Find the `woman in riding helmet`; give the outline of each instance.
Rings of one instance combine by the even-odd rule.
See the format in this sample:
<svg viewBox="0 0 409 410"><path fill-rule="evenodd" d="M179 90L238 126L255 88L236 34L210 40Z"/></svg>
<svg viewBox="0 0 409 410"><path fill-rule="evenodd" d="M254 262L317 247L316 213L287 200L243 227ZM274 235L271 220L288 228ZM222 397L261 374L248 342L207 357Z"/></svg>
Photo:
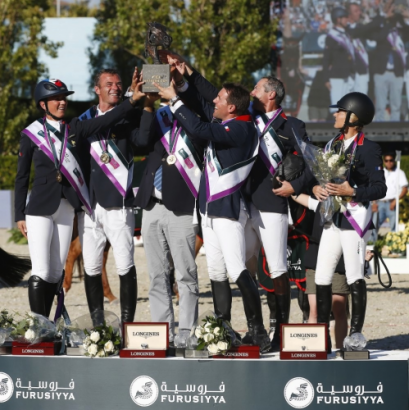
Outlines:
<svg viewBox="0 0 409 410"><path fill-rule="evenodd" d="M325 200L329 195L353 199L347 203L345 212L337 211L334 215L332 221L325 224L320 243L315 277L316 287L318 323L329 323L332 300L332 279L340 257L344 256L346 278L351 291L352 306L350 335L362 332L366 308L366 283L364 279L364 268L366 245L372 224L370 201L384 198L387 189L382 168L382 153L379 145L365 138L362 127L371 123L373 119L375 111L373 103L367 95L355 91L346 95L330 107L339 109L334 115L335 119L334 127L340 130L339 134L328 143L325 150L332 150L345 156L345 164L347 168L347 180L341 184L329 183L324 187L318 185L314 186L313 191L318 200Z"/></svg>
<svg viewBox="0 0 409 410"><path fill-rule="evenodd" d="M77 149L81 141L92 135L107 129L135 109L136 102L143 96L138 86L132 97L126 100L115 109L103 116L85 121L75 118L68 122L63 121L68 104L67 96L73 94L62 81L53 79L40 81L33 92L36 106L46 114L35 121L21 132L17 174L15 184L15 220L20 231L28 240L30 254L32 262L32 271L29 281L29 301L31 311L49 317L54 296L58 292L70 244L75 210L83 209L87 212L92 212L88 192ZM31 193L27 202L31 164L34 163L34 180Z"/></svg>

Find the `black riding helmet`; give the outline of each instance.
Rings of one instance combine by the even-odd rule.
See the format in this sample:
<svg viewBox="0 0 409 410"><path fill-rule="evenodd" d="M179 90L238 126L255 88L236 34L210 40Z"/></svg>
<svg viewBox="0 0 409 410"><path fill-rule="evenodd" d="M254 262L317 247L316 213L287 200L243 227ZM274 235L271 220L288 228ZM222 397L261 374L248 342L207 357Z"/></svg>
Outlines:
<svg viewBox="0 0 409 410"><path fill-rule="evenodd" d="M336 24L338 18L348 17L348 13L346 9L342 7L336 7L332 9L331 14L331 19L333 24Z"/></svg>
<svg viewBox="0 0 409 410"><path fill-rule="evenodd" d="M46 105L46 113L55 119L56 119L48 110L47 103L46 99L53 96L60 95L70 95L74 93L74 91L68 91L66 84L61 81L57 79L47 79L41 81L37 84L35 88L34 95L35 102L37 107L40 108L39 102L44 101Z"/></svg>
<svg viewBox="0 0 409 410"><path fill-rule="evenodd" d="M343 110L347 112L346 120L342 129L351 126L363 126L367 125L371 123L374 117L375 113L375 108L373 103L371 99L365 94L358 92L354 92L347 94L338 101L336 105L331 105L330 108L337 108ZM352 113L358 117L358 120L351 123L349 121Z"/></svg>

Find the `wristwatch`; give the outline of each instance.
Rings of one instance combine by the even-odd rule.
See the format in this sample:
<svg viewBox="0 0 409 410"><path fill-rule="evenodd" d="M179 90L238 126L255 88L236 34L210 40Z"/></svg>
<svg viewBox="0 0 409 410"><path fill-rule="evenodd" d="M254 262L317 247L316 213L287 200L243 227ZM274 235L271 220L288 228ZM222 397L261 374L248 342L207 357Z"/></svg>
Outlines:
<svg viewBox="0 0 409 410"><path fill-rule="evenodd" d="M180 101L180 98L177 94L176 96L171 99L170 98L169 105L172 107L179 99Z"/></svg>
<svg viewBox="0 0 409 410"><path fill-rule="evenodd" d="M355 197L356 195L356 188L353 188L353 192L352 197Z"/></svg>

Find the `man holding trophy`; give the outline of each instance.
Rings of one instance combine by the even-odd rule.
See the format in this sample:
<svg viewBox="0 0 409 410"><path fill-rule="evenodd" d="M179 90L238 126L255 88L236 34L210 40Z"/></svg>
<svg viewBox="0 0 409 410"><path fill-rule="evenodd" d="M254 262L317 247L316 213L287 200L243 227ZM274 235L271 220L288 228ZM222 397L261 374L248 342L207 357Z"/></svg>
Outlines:
<svg viewBox="0 0 409 410"><path fill-rule="evenodd" d="M216 314L226 320L230 320L232 298L227 273L237 285L242 293L244 308L249 326L249 332L253 344L259 346L261 352L267 352L270 348L270 342L263 324L261 304L257 286L245 264L245 245L244 230L248 215L245 202L242 196L241 189L247 178L255 161L258 150L258 138L251 117L248 113L250 98L249 92L241 85L233 83L225 83L219 92L201 76L189 68L187 72L185 63L170 56L168 61L176 65L177 71L189 79L188 85L178 77L170 87L164 88L156 84L160 96L170 101L170 109L184 131L196 141L205 141L207 145L204 168L200 181L199 202L209 275L212 283L213 297ZM201 110L203 115L201 119L185 105L184 100ZM198 93L192 92L193 85L197 88ZM214 109L209 103L214 102ZM177 83L180 96L176 90Z"/></svg>

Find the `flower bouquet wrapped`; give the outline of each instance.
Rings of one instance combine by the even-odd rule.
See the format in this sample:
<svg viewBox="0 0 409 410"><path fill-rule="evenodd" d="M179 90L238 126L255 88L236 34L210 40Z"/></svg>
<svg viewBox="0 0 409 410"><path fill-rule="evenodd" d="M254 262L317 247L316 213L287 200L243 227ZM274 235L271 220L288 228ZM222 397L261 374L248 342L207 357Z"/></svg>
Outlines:
<svg viewBox="0 0 409 410"><path fill-rule="evenodd" d="M322 187L329 183L341 184L346 181L350 159L346 158L344 154L335 153L334 147L343 141L336 141L334 145L329 149L323 149L311 144L307 144L295 135L297 142L300 147L304 159L314 176ZM322 223L331 221L335 212L339 211L344 212L346 209L346 203L351 201L353 197L346 197L330 196L322 202L320 209L320 214Z"/></svg>
<svg viewBox="0 0 409 410"><path fill-rule="evenodd" d="M0 346L2 346L9 337L14 328L15 325L14 320L14 315L10 314L7 310L2 310L0 313Z"/></svg>
<svg viewBox="0 0 409 410"><path fill-rule="evenodd" d="M195 326L192 329L190 337L188 340L188 349L202 350L206 349L210 356L217 355L225 355L232 345L239 345L240 343L236 336L236 335L229 322L221 318L217 318L213 312L208 311L197 319Z"/></svg>
<svg viewBox="0 0 409 410"><path fill-rule="evenodd" d="M65 325L68 335L72 347L82 347L84 351L84 355L90 357L106 357L118 354L121 344L121 331L120 320L115 313L107 311L96 311L92 315L88 314L81 316L73 321L70 325Z"/></svg>
<svg viewBox="0 0 409 410"><path fill-rule="evenodd" d="M10 334L11 339L17 341L24 343L36 344L45 341L53 341L56 336L56 326L47 318L39 314L32 312L27 312L21 320L15 321L13 328Z"/></svg>

